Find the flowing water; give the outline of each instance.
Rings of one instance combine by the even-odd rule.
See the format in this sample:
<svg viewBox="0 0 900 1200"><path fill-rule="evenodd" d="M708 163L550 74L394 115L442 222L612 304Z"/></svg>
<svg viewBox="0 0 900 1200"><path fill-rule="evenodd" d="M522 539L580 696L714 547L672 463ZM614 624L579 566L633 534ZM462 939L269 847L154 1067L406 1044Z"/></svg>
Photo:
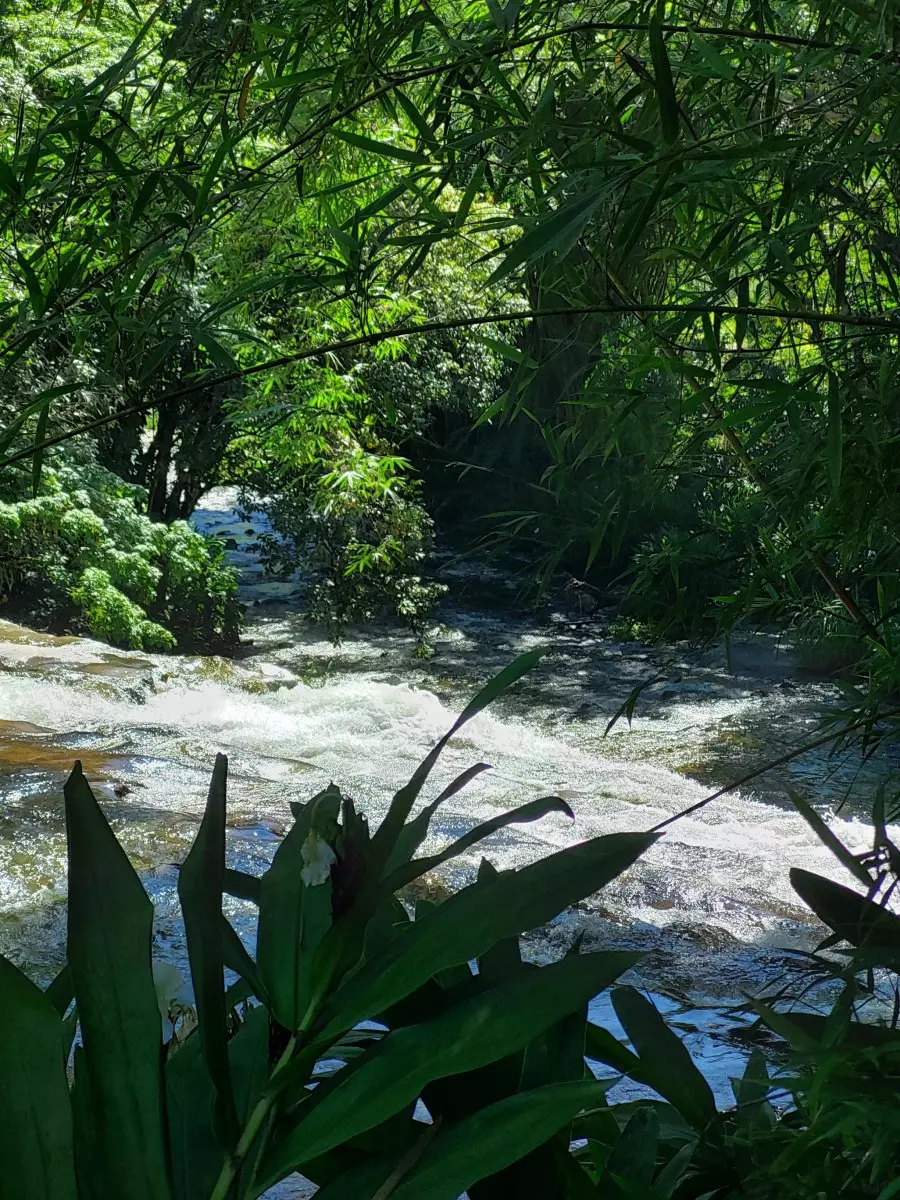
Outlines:
<svg viewBox="0 0 900 1200"><path fill-rule="evenodd" d="M602 636L600 624L569 615L515 616L511 581L486 570L452 577L451 599L430 638L436 653L427 661L415 659L411 638L393 629L375 629L351 637L337 650L305 623L294 605L301 583L265 580L249 547L259 527L238 520L223 493L194 518L200 527L228 538L251 610L246 644L236 660L124 653L92 640L47 636L0 623L0 948L45 980L63 959L65 851L61 782L79 757L157 906L158 954L179 963L185 958L172 865L183 857L199 822L214 753L230 755L229 854L232 864L258 873L274 852L293 800L306 798L333 779L377 821L389 799L479 686L517 654L539 644L551 649L537 669L451 741L429 786L429 796L477 760L493 766L441 809L432 826L435 846L509 807L548 793L564 797L576 815L508 829L490 840L487 853L500 868L520 865L577 840L617 830L645 830L814 734L822 711L835 697L827 684L798 680L790 652L762 637L724 652L621 645ZM724 1100L744 1053L739 1018L726 1015L745 996L798 967L785 948L808 949L820 932L789 888L788 869L797 865L842 879L842 870L786 801L787 788L801 792L834 820L837 834L855 851L867 843L866 809L878 777L876 767L819 751L745 786L671 826L656 846L622 878L530 941L535 957L557 955L582 928L586 946L635 946L646 952L634 980L656 992ZM633 688L649 679L630 725L622 718L605 737L607 724ZM472 875L478 854L428 884L435 892ZM231 916L246 933L250 915L235 901ZM600 999L594 1016L609 1020L609 1005Z"/></svg>

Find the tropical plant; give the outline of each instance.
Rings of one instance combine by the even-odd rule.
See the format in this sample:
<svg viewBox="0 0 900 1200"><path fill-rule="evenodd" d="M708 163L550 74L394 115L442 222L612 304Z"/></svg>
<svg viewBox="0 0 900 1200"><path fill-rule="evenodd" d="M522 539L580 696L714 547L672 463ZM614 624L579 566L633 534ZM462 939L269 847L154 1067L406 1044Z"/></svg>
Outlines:
<svg viewBox="0 0 900 1200"><path fill-rule="evenodd" d="M395 893L503 827L568 809L557 797L533 801L475 827L442 851L417 856L435 810L484 768L469 768L413 817L412 810L444 745L461 727L534 664L541 652L530 652L505 669L478 694L397 795L374 833L351 799L332 785L304 805L293 804L294 823L261 879L225 867L226 759L217 758L204 818L179 876L197 1023L184 1037L180 1010L160 1019L151 963L152 906L77 765L65 787L69 855L68 964L43 993L7 960L0 961L0 1003L7 1035L0 1050L5 1192L42 1200L131 1194L161 1200L255 1196L298 1169L321 1186L323 1197L455 1198L470 1186L473 1196L509 1196L501 1173L532 1153L541 1171L569 1171L568 1130L576 1116L602 1108L607 1084L586 1073L583 1059L587 1001L636 962L635 954L616 951L582 954L577 943L560 962L538 969L520 960L518 937L608 883L654 842L654 834L616 834L575 845L519 870L499 873L483 862L477 881L435 907L420 900L412 917ZM249 900L260 910L254 960L222 911L227 893ZM424 1103L430 1124L416 1111Z"/></svg>

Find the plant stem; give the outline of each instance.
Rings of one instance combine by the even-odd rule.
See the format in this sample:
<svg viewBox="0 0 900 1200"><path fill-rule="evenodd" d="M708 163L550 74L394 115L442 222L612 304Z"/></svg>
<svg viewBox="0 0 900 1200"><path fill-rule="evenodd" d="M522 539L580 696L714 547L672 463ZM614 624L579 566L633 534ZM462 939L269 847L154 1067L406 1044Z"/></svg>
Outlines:
<svg viewBox="0 0 900 1200"><path fill-rule="evenodd" d="M233 1184L242 1165L277 1098L275 1094L266 1092L257 1103L250 1115L233 1154L227 1157L209 1200L227 1200ZM293 1035L272 1074L273 1077L292 1057L297 1047L297 1036Z"/></svg>

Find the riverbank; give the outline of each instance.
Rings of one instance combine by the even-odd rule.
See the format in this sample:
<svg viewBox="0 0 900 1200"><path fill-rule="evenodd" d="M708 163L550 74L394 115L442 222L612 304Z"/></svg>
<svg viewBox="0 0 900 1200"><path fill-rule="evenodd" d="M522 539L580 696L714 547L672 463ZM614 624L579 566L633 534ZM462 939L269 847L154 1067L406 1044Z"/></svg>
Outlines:
<svg viewBox="0 0 900 1200"><path fill-rule="evenodd" d="M299 581L262 581L255 570L248 528L223 506L198 519L228 530L251 610L243 653L237 659L125 653L86 639L52 637L0 625L0 948L46 979L64 955L65 834L59 788L73 760L79 756L155 902L159 956L183 964L184 950L172 865L183 858L197 827L214 752L224 750L231 759L229 858L232 865L259 874L290 819L288 801L304 799L334 778L374 819L477 687L524 649L543 643L551 650L539 668L449 745L433 784L435 790L476 760L493 767L443 807L432 829L435 846L503 808L543 795L562 795L576 815L509 829L490 841L490 856L501 868L523 864L557 847L608 831L649 828L812 734L832 693L827 685L794 679L790 656L772 640L756 639L732 654L614 642L595 623L508 616L465 603L464 587L431 632L434 658L417 661L411 637L388 627L351 635L337 649L305 622L295 606ZM852 797L836 824L840 836L855 850L867 843L865 808L878 779L875 768L819 751L671 826L659 844L617 883L531 940L528 951L537 958L557 955L580 928L589 946L636 947L646 955L633 979L658 994L675 1022L689 1025L687 1041L725 1103L746 1050L731 1008L796 969L790 951L810 948L819 931L790 888L787 870L797 865L842 879L842 870L785 800L785 788L794 787L827 812ZM656 679L641 692L631 726L623 719L605 736L609 721L635 686ZM438 893L475 869L474 856L428 883ZM235 900L230 916L249 940L252 913ZM595 1006L598 1019L611 1017L602 999Z"/></svg>

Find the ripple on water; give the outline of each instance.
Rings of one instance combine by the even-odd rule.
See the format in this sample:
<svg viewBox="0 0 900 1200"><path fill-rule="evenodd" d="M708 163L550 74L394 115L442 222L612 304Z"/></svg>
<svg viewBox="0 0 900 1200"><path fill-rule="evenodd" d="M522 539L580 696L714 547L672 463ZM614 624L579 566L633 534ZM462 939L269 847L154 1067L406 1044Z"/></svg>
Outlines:
<svg viewBox="0 0 900 1200"><path fill-rule="evenodd" d="M337 650L288 609L254 608L246 656L235 660L129 654L88 639L59 639L0 624L0 945L45 978L62 955L65 854L60 788L74 758L81 758L117 831L157 903L157 938L162 954L183 962L183 940L171 864L183 858L202 813L213 755L220 749L230 755L228 854L232 864L258 874L278 844L278 830L290 823L289 801L306 798L333 778L375 819L479 684L524 649L549 641L553 654L492 711L478 715L448 746L423 799L432 797L462 769L481 759L493 767L441 808L426 849L436 848L479 821L541 795L562 795L576 814L507 829L491 838L486 852L499 867L516 867L581 839L621 830L648 829L811 733L828 688L792 681L779 649L767 644L731 672L721 658L674 648L620 647L591 630L540 626L536 620L447 608L433 639L438 653L426 664L412 658L410 638L386 628L351 637ZM848 756L833 762L821 754L727 796L677 824L619 880L530 941L532 954L557 955L581 927L590 946L631 945L646 952L635 980L668 993L706 1048L721 1046L721 1009L789 968L780 946L809 947L817 931L790 888L787 870L796 865L841 879L842 870L784 799L785 784L832 808L852 789L855 800L833 824L852 851L865 847L869 830L862 816L878 776ZM608 721L635 686L663 674L640 698L632 726L621 720L606 738ZM426 883L435 892L472 876L481 848ZM736 1052L732 1045L709 1059L724 1087ZM236 531L225 507L208 519L209 528ZM250 913L237 907L232 915L244 935L251 935Z"/></svg>

